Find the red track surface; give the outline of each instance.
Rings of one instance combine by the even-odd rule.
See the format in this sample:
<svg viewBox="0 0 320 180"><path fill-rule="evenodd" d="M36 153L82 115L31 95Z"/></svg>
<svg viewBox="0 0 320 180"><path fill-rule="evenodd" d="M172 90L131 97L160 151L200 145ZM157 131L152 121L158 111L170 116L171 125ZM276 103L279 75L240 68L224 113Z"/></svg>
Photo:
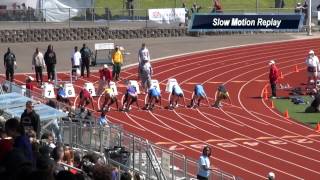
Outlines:
<svg viewBox="0 0 320 180"><path fill-rule="evenodd" d="M179 108L173 111L158 108L151 112L134 109L129 113L112 111L107 114L111 122L122 123L125 129L167 148L173 149L190 157L198 158L203 146L209 143L213 148L213 155L211 161L214 166L248 180L264 179L269 171L275 171L277 179L286 180L297 179L320 180L320 134L305 126L284 118L268 106L271 103L260 98L264 88L268 83L268 70L267 62L271 59L276 59L277 65L285 75L283 82L288 82L292 85L303 83L306 78L303 70L298 73L293 72L295 65L298 65L299 69L304 69L305 57L310 49L318 49L320 45L320 39L313 39L242 47L208 52L173 58L162 61L153 62L154 72L154 79L160 80L164 105L168 105L168 94L164 92L166 80L171 77L176 78L184 90L188 103L195 83L203 83L212 103L216 88L220 83L224 82L230 93L233 105L225 104L221 111L210 107L204 104L199 109ZM126 68L122 73L122 77L126 79L136 79L137 68ZM99 79L95 73L90 79L81 79L76 82L75 90L79 93L79 86L88 81L95 82ZM15 77L21 84L26 75L20 75ZM58 78L66 79L68 75L61 73ZM102 102L101 98L95 98L98 107ZM142 107L144 98L141 94L139 103ZM117 90L124 92L123 86ZM117 85L123 85L122 81Z"/></svg>

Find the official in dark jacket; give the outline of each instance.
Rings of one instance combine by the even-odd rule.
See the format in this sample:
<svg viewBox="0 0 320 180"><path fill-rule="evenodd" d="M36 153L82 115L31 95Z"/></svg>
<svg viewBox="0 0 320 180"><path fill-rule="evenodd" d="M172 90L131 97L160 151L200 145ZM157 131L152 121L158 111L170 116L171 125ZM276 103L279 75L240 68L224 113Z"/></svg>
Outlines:
<svg viewBox="0 0 320 180"><path fill-rule="evenodd" d="M45 63L47 67L48 80L49 82L55 79L55 71L56 59L56 55L54 51L53 50L53 46L50 44L48 47L48 48L44 56Z"/></svg>
<svg viewBox="0 0 320 180"><path fill-rule="evenodd" d="M21 125L24 126L24 127L26 131L27 132L31 130L33 130L36 132L36 136L38 140L40 137L40 132L41 128L40 123L40 118L38 114L33 110L33 105L31 101L27 101L26 104L26 108L24 112L22 114L20 120Z"/></svg>
<svg viewBox="0 0 320 180"><path fill-rule="evenodd" d="M85 67L87 71L87 77L90 77L90 60L92 53L90 49L85 45L87 44L83 44L83 46L80 51L81 55L81 76L84 77L84 71Z"/></svg>
<svg viewBox="0 0 320 180"><path fill-rule="evenodd" d="M14 78L14 70L16 66L16 58L14 53L12 53L10 48L9 47L7 51L4 55L4 66L6 70L6 80L13 82Z"/></svg>

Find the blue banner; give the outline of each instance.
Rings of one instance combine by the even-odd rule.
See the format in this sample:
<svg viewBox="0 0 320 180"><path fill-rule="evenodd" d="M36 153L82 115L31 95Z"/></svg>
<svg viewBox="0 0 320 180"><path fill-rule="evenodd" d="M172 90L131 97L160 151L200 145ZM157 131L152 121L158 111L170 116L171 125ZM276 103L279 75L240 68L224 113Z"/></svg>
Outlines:
<svg viewBox="0 0 320 180"><path fill-rule="evenodd" d="M244 31L248 30L249 31L282 31L280 30L298 31L302 26L303 18L302 14L282 14L278 15L270 14L244 14L240 15L232 14L225 14L199 13L197 14L193 14L191 21L189 25L189 31L193 32L198 31Z"/></svg>

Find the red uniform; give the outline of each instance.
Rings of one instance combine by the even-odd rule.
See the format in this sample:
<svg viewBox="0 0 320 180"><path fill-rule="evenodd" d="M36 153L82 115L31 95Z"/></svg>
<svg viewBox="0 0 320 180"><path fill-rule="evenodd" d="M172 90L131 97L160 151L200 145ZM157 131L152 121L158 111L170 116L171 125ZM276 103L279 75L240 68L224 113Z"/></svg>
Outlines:
<svg viewBox="0 0 320 180"><path fill-rule="evenodd" d="M99 69L100 78L101 80L105 80L108 81L112 80L112 72L108 69L101 69L100 71Z"/></svg>
<svg viewBox="0 0 320 180"><path fill-rule="evenodd" d="M81 95L80 94L81 99L87 99L91 97L90 92L89 93L86 89L82 89L80 93Z"/></svg>
<svg viewBox="0 0 320 180"><path fill-rule="evenodd" d="M279 72L278 68L274 65L272 65L270 69L269 78L270 82L272 83L276 83L279 77Z"/></svg>
<svg viewBox="0 0 320 180"><path fill-rule="evenodd" d="M26 83L26 89L29 89L27 90L33 91L33 85L30 81L30 83Z"/></svg>

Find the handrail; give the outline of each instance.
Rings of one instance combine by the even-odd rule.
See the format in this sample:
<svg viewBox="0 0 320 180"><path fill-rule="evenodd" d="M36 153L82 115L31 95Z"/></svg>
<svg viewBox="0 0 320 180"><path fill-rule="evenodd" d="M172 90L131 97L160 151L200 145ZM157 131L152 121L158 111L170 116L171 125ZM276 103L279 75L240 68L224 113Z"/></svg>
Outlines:
<svg viewBox="0 0 320 180"><path fill-rule="evenodd" d="M146 142L149 148L147 150L147 154L149 158L152 163L154 170L157 176L160 180L163 179L163 180L167 180L166 176L165 176L161 165L158 160L154 150L152 146L149 143L147 139ZM159 176L161 177L158 177L158 174L155 168L156 168L156 165L159 169L160 171L159 174L160 172ZM154 162L157 164L153 165L153 163Z"/></svg>

